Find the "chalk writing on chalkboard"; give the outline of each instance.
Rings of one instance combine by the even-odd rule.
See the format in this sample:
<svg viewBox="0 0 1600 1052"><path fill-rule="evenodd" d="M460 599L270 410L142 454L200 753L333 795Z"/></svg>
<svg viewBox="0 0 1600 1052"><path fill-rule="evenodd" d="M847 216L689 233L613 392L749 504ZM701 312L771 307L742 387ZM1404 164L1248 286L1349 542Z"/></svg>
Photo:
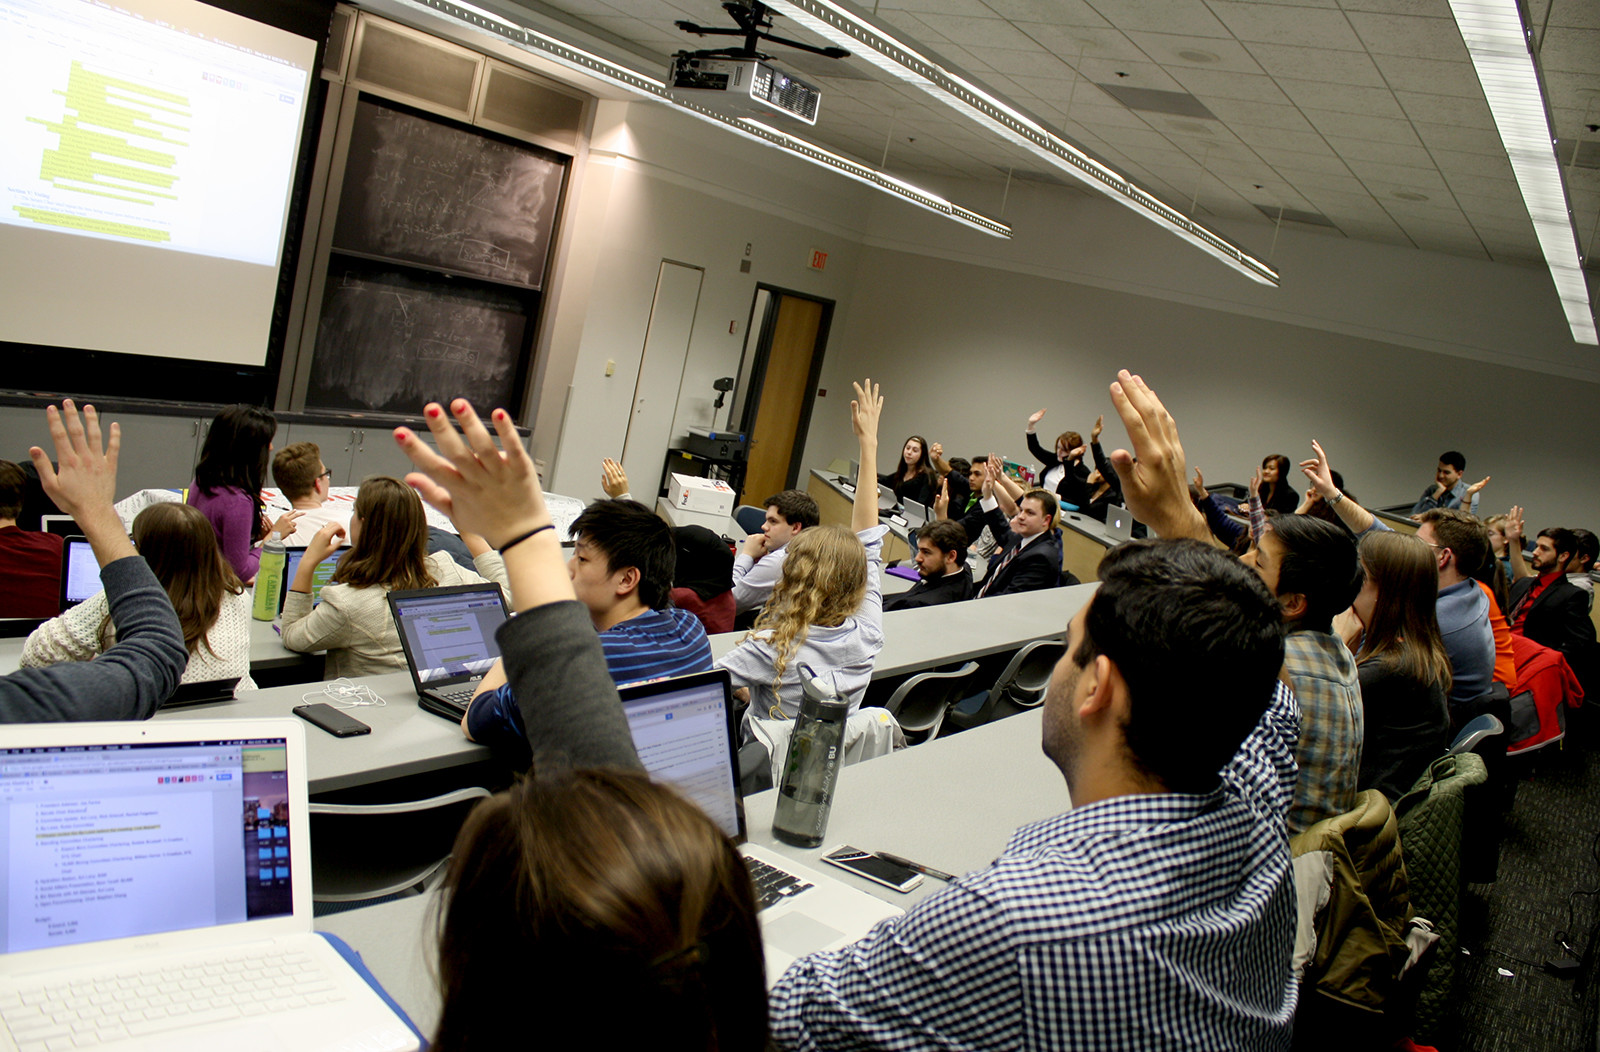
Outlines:
<svg viewBox="0 0 1600 1052"><path fill-rule="evenodd" d="M541 285L566 166L562 160L538 151L362 98L357 105L333 242L334 248L537 288Z"/></svg>
<svg viewBox="0 0 1600 1052"><path fill-rule="evenodd" d="M524 343L527 307L518 294L490 286L449 288L357 262L329 276L306 403L317 408L360 409L415 414L425 402L461 395L480 406L504 406L515 410L518 367Z"/></svg>

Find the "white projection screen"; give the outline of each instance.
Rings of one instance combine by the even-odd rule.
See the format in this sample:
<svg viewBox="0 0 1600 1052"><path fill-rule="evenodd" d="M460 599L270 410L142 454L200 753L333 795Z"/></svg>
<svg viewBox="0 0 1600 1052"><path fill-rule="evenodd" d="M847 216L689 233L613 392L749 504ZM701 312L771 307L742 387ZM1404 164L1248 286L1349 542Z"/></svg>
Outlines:
<svg viewBox="0 0 1600 1052"><path fill-rule="evenodd" d="M267 353L295 165L314 68L316 42L191 0L0 0L0 340L57 347L119 352L260 367Z"/></svg>

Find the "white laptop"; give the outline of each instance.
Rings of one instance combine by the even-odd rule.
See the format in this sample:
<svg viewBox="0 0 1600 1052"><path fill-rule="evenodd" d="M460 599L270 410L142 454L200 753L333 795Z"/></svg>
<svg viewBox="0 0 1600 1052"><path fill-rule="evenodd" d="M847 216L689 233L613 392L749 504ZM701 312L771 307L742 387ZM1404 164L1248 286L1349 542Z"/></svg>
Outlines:
<svg viewBox="0 0 1600 1052"><path fill-rule="evenodd" d="M1132 532L1133 520L1126 508L1115 504L1108 504L1106 508L1105 531L1110 538L1119 541L1127 541L1132 539Z"/></svg>
<svg viewBox="0 0 1600 1052"><path fill-rule="evenodd" d="M929 507L919 502L907 499L904 503L904 517L909 527L915 529L920 529L933 517Z"/></svg>
<svg viewBox="0 0 1600 1052"><path fill-rule="evenodd" d="M420 1047L415 1035L326 941L313 933L304 729L296 719L19 724L0 728L0 842L7 847L0 868L0 1049L104 1048L113 1052L254 1052L259 1049L408 1051Z"/></svg>
<svg viewBox="0 0 1600 1052"><path fill-rule="evenodd" d="M729 674L723 669L621 688L620 694L640 760L656 779L673 785L699 805L737 843L750 865L757 889L769 987L798 958L815 951L843 947L865 935L879 920L905 912L900 908L763 847L747 843L745 818L739 786L735 728Z"/></svg>

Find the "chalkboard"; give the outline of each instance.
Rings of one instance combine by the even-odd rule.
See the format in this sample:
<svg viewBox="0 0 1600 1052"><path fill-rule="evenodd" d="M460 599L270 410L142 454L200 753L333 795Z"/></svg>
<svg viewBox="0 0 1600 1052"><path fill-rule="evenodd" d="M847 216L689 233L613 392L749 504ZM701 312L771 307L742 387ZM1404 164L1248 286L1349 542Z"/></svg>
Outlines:
<svg viewBox="0 0 1600 1052"><path fill-rule="evenodd" d="M443 287L446 278L425 280L357 262L329 273L306 404L315 408L360 409L416 415L427 401L463 396L481 408L503 406L516 413L518 368L524 346L528 312L524 294L475 283L469 288Z"/></svg>
<svg viewBox="0 0 1600 1052"><path fill-rule="evenodd" d="M363 97L357 105L333 242L333 248L536 288L541 288L566 164L552 155L418 115Z"/></svg>

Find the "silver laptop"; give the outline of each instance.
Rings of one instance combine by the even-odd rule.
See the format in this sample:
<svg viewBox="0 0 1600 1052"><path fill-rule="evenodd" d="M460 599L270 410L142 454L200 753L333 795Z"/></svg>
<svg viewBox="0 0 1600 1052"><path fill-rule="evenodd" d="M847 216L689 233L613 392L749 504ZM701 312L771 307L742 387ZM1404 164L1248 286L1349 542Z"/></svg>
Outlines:
<svg viewBox="0 0 1600 1052"><path fill-rule="evenodd" d="M92 1047L114 1052L205 1049L410 1050L419 1048L417 1037L326 941L313 933L304 729L296 719L278 718L127 723L117 722L16 725L0 729L0 840L9 846L0 867L0 1020L0 1046L25 1050Z"/></svg>
<svg viewBox="0 0 1600 1052"><path fill-rule="evenodd" d="M714 671L631 686L619 691L640 760L655 778L673 785L698 804L741 847L757 887L769 986L798 958L815 951L843 947L865 935L879 920L904 913L900 908L760 846L747 843L745 817L739 787L735 723L729 674L724 670Z"/></svg>
<svg viewBox="0 0 1600 1052"><path fill-rule="evenodd" d="M893 489L879 482L877 487L878 493L878 510L888 510L897 506L899 501Z"/></svg>
<svg viewBox="0 0 1600 1052"><path fill-rule="evenodd" d="M1133 519L1126 508L1115 504L1108 504L1106 508L1105 531L1109 537L1119 542L1132 540L1132 533Z"/></svg>
<svg viewBox="0 0 1600 1052"><path fill-rule="evenodd" d="M911 529L918 529L925 525L932 517L928 506L916 501L905 500L903 510L903 515Z"/></svg>
<svg viewBox="0 0 1600 1052"><path fill-rule="evenodd" d="M498 583L483 583L387 593L387 598L418 695L419 708L459 723L477 688L500 654L494 634L509 617Z"/></svg>

